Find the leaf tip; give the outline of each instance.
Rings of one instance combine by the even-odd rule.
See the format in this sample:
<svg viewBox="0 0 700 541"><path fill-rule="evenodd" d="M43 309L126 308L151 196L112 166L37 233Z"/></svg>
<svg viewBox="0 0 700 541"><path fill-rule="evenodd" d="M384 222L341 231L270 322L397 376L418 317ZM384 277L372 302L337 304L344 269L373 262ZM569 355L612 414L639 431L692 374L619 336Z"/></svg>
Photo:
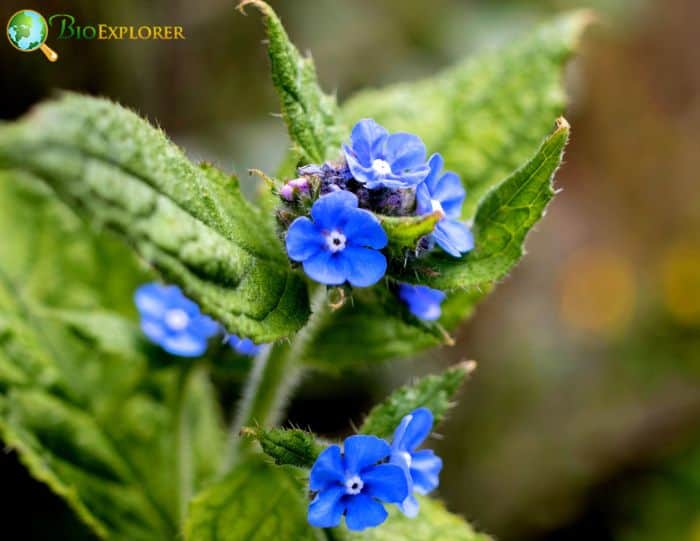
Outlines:
<svg viewBox="0 0 700 541"><path fill-rule="evenodd" d="M239 436L253 439L257 439L259 432L259 431L254 428L246 426L245 426L241 428L239 432Z"/></svg>
<svg viewBox="0 0 700 541"><path fill-rule="evenodd" d="M570 125L566 118L562 116L560 116L555 120L556 131L563 130L570 130Z"/></svg>
<svg viewBox="0 0 700 541"><path fill-rule="evenodd" d="M466 376L470 375L476 370L478 363L474 360L464 360L460 362L454 366L464 371Z"/></svg>
<svg viewBox="0 0 700 541"><path fill-rule="evenodd" d="M260 11L265 12L271 9L266 3L261 0L243 0L238 3L235 9L245 16L246 15L245 8L247 6L252 5L258 8Z"/></svg>

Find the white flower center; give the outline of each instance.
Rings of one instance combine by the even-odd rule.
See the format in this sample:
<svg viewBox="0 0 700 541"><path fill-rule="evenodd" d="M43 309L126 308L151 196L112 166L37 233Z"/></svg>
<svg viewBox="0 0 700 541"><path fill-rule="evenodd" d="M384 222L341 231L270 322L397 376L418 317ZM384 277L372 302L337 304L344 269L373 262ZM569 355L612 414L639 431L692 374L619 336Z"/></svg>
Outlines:
<svg viewBox="0 0 700 541"><path fill-rule="evenodd" d="M372 163L372 168L375 173L380 176L386 176L391 174L392 172L391 166L385 160L379 159L375 159Z"/></svg>
<svg viewBox="0 0 700 541"><path fill-rule="evenodd" d="M410 453L403 451L405 452L401 452L401 455L405 462L407 467L410 467L412 463L412 458Z"/></svg>
<svg viewBox="0 0 700 541"><path fill-rule="evenodd" d="M346 239L345 235L340 232L336 230L332 230L326 237L326 243L329 250L333 253L344 250L346 246Z"/></svg>
<svg viewBox="0 0 700 541"><path fill-rule="evenodd" d="M444 217L445 213L440 201L433 199L431 199L431 208L433 212L438 211L440 211L443 215Z"/></svg>
<svg viewBox="0 0 700 541"><path fill-rule="evenodd" d="M181 309L171 309L165 312L164 319L166 324L171 330L176 331L180 331L185 329L189 323L189 317L185 311Z"/></svg>
<svg viewBox="0 0 700 541"><path fill-rule="evenodd" d="M345 484L346 490L346 494L355 495L359 494L364 486L363 482L359 476L356 475L346 479Z"/></svg>

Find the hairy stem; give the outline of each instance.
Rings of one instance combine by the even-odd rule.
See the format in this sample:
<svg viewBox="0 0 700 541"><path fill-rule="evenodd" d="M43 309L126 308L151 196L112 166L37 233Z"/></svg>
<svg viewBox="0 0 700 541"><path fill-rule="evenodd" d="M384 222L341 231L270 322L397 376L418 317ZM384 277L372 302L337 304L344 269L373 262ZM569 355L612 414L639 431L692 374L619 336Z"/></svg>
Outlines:
<svg viewBox="0 0 700 541"><path fill-rule="evenodd" d="M298 332L290 343L278 343L264 347L254 362L254 366L248 379L242 398L230 429L226 453L222 465L222 473L229 471L241 453L247 451L251 444L250 440L242 439L239 435L241 428L252 425L271 426L278 423L292 391L301 379L304 370L301 362L308 346L315 336L320 324L329 311L325 287L318 287L312 297L312 313L306 325Z"/></svg>

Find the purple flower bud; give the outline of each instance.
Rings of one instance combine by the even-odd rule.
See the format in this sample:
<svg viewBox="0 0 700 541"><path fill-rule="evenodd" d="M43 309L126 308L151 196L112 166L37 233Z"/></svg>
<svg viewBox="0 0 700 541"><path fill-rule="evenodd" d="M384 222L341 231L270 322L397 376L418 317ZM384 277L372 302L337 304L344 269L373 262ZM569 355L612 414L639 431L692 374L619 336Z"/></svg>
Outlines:
<svg viewBox="0 0 700 541"><path fill-rule="evenodd" d="M281 198L287 201L292 201L296 193L303 193L308 196L310 192L309 182L307 178L302 177L288 181L280 190L279 194Z"/></svg>
<svg viewBox="0 0 700 541"><path fill-rule="evenodd" d="M309 193L309 184L308 179L302 177L288 181L287 185L291 186L292 188L300 191L301 192Z"/></svg>
<svg viewBox="0 0 700 541"><path fill-rule="evenodd" d="M286 184L280 189L279 194L281 198L287 201L292 201L293 199L294 192L294 188L288 184Z"/></svg>

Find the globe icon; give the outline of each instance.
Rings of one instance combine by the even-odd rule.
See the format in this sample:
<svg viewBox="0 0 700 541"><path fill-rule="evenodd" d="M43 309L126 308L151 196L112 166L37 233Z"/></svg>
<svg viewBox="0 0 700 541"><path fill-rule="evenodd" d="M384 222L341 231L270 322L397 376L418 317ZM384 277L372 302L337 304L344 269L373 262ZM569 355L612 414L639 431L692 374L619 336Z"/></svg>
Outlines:
<svg viewBox="0 0 700 541"><path fill-rule="evenodd" d="M45 44L48 34L48 26L46 21L41 14L33 10L24 9L17 12L10 18L7 27L7 36L11 44L17 49L23 52L30 52L39 49L43 52L50 61L55 61L58 55Z"/></svg>

